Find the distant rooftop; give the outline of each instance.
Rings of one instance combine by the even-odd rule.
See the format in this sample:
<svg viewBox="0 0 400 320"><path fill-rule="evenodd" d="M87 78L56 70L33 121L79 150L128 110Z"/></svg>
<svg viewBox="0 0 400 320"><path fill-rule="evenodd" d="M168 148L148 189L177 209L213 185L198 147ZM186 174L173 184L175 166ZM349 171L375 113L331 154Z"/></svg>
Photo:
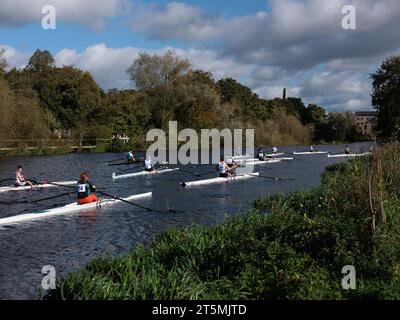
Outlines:
<svg viewBox="0 0 400 320"><path fill-rule="evenodd" d="M374 111L361 111L359 112L355 112L356 117L357 116L366 117L371 117L375 116L374 117L378 116L378 112Z"/></svg>

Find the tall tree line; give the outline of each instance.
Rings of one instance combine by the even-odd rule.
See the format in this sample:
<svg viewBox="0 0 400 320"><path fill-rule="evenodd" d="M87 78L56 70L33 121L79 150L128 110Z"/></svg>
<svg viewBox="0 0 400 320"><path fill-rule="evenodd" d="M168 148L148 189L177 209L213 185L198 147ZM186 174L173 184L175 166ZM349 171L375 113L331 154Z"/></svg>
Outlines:
<svg viewBox="0 0 400 320"><path fill-rule="evenodd" d="M309 143L315 140L326 140L355 139L349 116L327 114L323 107L312 104L306 106L300 98L266 100L261 98L249 88L231 78L221 79L216 81L211 73L193 68L189 61L178 57L174 52L169 51L162 55L150 55L142 52L133 62L127 71L135 89L127 90L103 90L89 73L70 66L56 67L52 55L47 51L37 50L30 59L26 67L22 69L13 68L7 71L7 63L0 50L0 139L20 139L53 138L55 132L76 139L109 138L114 134L127 134L133 146L143 146L146 132L153 128L167 129L169 120L177 120L180 128L192 128L196 130L203 128L255 128L257 144L284 144Z"/></svg>

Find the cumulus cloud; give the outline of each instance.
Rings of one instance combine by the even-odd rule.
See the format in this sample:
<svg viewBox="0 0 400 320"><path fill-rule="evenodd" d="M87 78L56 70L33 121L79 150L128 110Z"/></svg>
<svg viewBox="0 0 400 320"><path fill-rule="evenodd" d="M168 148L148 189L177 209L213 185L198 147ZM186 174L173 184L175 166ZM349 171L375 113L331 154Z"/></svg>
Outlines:
<svg viewBox="0 0 400 320"><path fill-rule="evenodd" d="M79 0L32 0L28 1L24 0L0 0L0 25L17 26L32 23L41 23L43 17L42 10L43 6L47 5L51 5L55 7L58 21L77 23L89 26L94 29L99 30L103 27L105 20L114 16L119 12L122 7L126 5L125 0L87 0L83 1Z"/></svg>
<svg viewBox="0 0 400 320"><path fill-rule="evenodd" d="M153 39L169 40L170 39L180 39L191 42L192 41L208 39L215 37L215 33L218 32L218 27L220 22L219 18L206 13L202 11L198 8L187 4L182 3L172 2L163 7L154 4L146 5L137 5L133 19L132 27L134 31L139 32Z"/></svg>
<svg viewBox="0 0 400 320"><path fill-rule="evenodd" d="M194 6L180 3L170 3L163 7L153 5L142 8L134 18L134 30L154 39L165 40L172 40L176 39L191 42L199 40L209 40L209 47L218 48L224 55L229 55L244 63L266 66L278 66L288 69L303 70L338 59L356 59L360 57L375 57L400 48L400 35L398 31L400 27L400 3L396 0L334 0L327 1L317 0L270 0L270 10L251 15L240 16L229 19L209 15ZM341 23L343 16L341 8L350 4L356 8L357 30L343 30Z"/></svg>
<svg viewBox="0 0 400 320"><path fill-rule="evenodd" d="M356 71L340 71L317 68L307 72L289 73L279 69L263 67L253 64L239 63L230 57L220 58L219 53L208 49L193 48L185 49L179 49L168 47L156 50L146 50L134 47L116 48L109 48L103 42L89 47L80 52L70 49L64 49L55 54L56 66L73 66L90 72L94 78L104 89L114 88L125 89L134 87L126 71L140 53L145 51L150 54L162 54L169 50L174 50L178 56L190 60L195 68L211 72L216 80L231 77L250 87L263 98L271 99L282 96L282 91L285 86L288 90L288 96L301 97L307 103L315 103L334 111L369 109L370 105L371 80L369 78L369 73L362 70ZM22 53L10 47L0 46L6 49L5 56L11 66L21 67L25 65L32 53Z"/></svg>
<svg viewBox="0 0 400 320"><path fill-rule="evenodd" d="M18 51L14 48L4 45L0 45L0 49L4 50L4 52L3 56L6 60L8 64L8 70L12 67L21 68L25 67L31 54L27 53L23 53Z"/></svg>

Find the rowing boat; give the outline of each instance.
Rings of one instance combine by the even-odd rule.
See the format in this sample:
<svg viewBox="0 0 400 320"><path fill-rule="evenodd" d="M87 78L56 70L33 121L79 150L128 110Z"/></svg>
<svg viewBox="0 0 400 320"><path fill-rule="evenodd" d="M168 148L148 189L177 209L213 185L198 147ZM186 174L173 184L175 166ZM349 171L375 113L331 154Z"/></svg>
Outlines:
<svg viewBox="0 0 400 320"><path fill-rule="evenodd" d="M58 182L53 182L34 185L33 188L41 188L39 189L46 188L53 188L61 186L68 186L77 184L77 181L62 181ZM0 187L0 193L8 192L13 191L20 191L29 190L32 188L29 186L21 186L19 187Z"/></svg>
<svg viewBox="0 0 400 320"><path fill-rule="evenodd" d="M92 209L109 206L119 203L124 202L117 199L102 199L99 203L96 202L87 204L79 205L75 202L61 207L38 211L26 214L22 214L10 217L0 219L0 225L8 225L37 219L60 215ZM131 201L152 197L152 192L147 192L149 193L138 194L127 197L121 200L127 201Z"/></svg>
<svg viewBox="0 0 400 320"><path fill-rule="evenodd" d="M324 154L328 154L328 152L322 151L316 151L312 152L293 152L294 155L309 155Z"/></svg>
<svg viewBox="0 0 400 320"><path fill-rule="evenodd" d="M328 158L333 158L350 157L359 157L371 155L371 153L365 153L361 154L336 154L334 155L328 154Z"/></svg>
<svg viewBox="0 0 400 320"><path fill-rule="evenodd" d="M236 160L246 159L252 156L248 154L245 155L229 156L225 157L228 158L232 158Z"/></svg>
<svg viewBox="0 0 400 320"><path fill-rule="evenodd" d="M233 181L244 180L248 179L253 178L256 176L259 176L259 173L250 173L248 174L238 175L231 177L227 178L221 177L214 178L202 180L193 181L189 182L183 182L182 181L181 186L186 187L197 186L213 184L221 183L225 183Z"/></svg>
<svg viewBox="0 0 400 320"><path fill-rule="evenodd" d="M284 153L273 153L271 154L267 154L266 156L271 158L276 157L280 157L286 154Z"/></svg>
<svg viewBox="0 0 400 320"><path fill-rule="evenodd" d="M146 171L142 171L128 174L120 175L116 175L114 172L112 175L113 180L122 179L128 178L142 176L154 174L158 174L170 172L179 170L179 168L174 168L176 169L166 169L151 171L152 172Z"/></svg>
<svg viewBox="0 0 400 320"><path fill-rule="evenodd" d="M256 158L254 159L250 159L246 160L246 164L254 165L267 164L278 163L282 162L282 159L279 158L275 159L260 160Z"/></svg>

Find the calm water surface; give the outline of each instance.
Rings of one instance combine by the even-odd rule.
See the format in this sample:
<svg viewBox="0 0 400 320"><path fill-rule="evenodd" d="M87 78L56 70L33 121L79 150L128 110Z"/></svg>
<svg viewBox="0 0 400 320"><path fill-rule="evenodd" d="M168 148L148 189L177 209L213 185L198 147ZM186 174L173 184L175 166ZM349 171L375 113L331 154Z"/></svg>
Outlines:
<svg viewBox="0 0 400 320"><path fill-rule="evenodd" d="M83 267L94 258L102 256L113 256L123 254L136 244L149 241L163 230L190 225L211 225L223 221L226 215L237 215L246 211L254 199L277 193L284 193L312 188L320 183L320 176L327 165L344 161L344 159L330 159L325 155L295 156L295 161L259 166L256 171L262 175L292 178L286 181L276 181L258 178L220 185L213 185L184 189L180 187L180 182L196 180L192 175L181 172L177 172L113 181L111 177L113 171L119 173L128 167L107 167L107 161L119 158L117 154L70 154L72 155L0 157L0 180L11 177L16 165L21 164L26 175L50 181L76 180L82 171L89 171L95 184L111 193L122 197L134 194L152 191L154 197L137 202L141 205L164 211L171 209L177 212L159 213L150 212L127 204L118 204L109 208L103 208L99 211L93 210L8 226L0 226L0 299L35 299L43 276L40 271L44 265L54 265L58 275L64 275ZM24 191L0 194L0 218L24 211L29 212L74 202L73 198L65 197L30 205L30 201L64 193L66 189L56 188L33 191ZM341 154L344 146L322 146L315 149ZM188 165L185 169L200 172L209 172L211 167L195 167ZM279 150L288 152L308 150L304 147L287 147ZM361 144L350 145L355 152ZM366 150L370 144L364 144Z"/></svg>

